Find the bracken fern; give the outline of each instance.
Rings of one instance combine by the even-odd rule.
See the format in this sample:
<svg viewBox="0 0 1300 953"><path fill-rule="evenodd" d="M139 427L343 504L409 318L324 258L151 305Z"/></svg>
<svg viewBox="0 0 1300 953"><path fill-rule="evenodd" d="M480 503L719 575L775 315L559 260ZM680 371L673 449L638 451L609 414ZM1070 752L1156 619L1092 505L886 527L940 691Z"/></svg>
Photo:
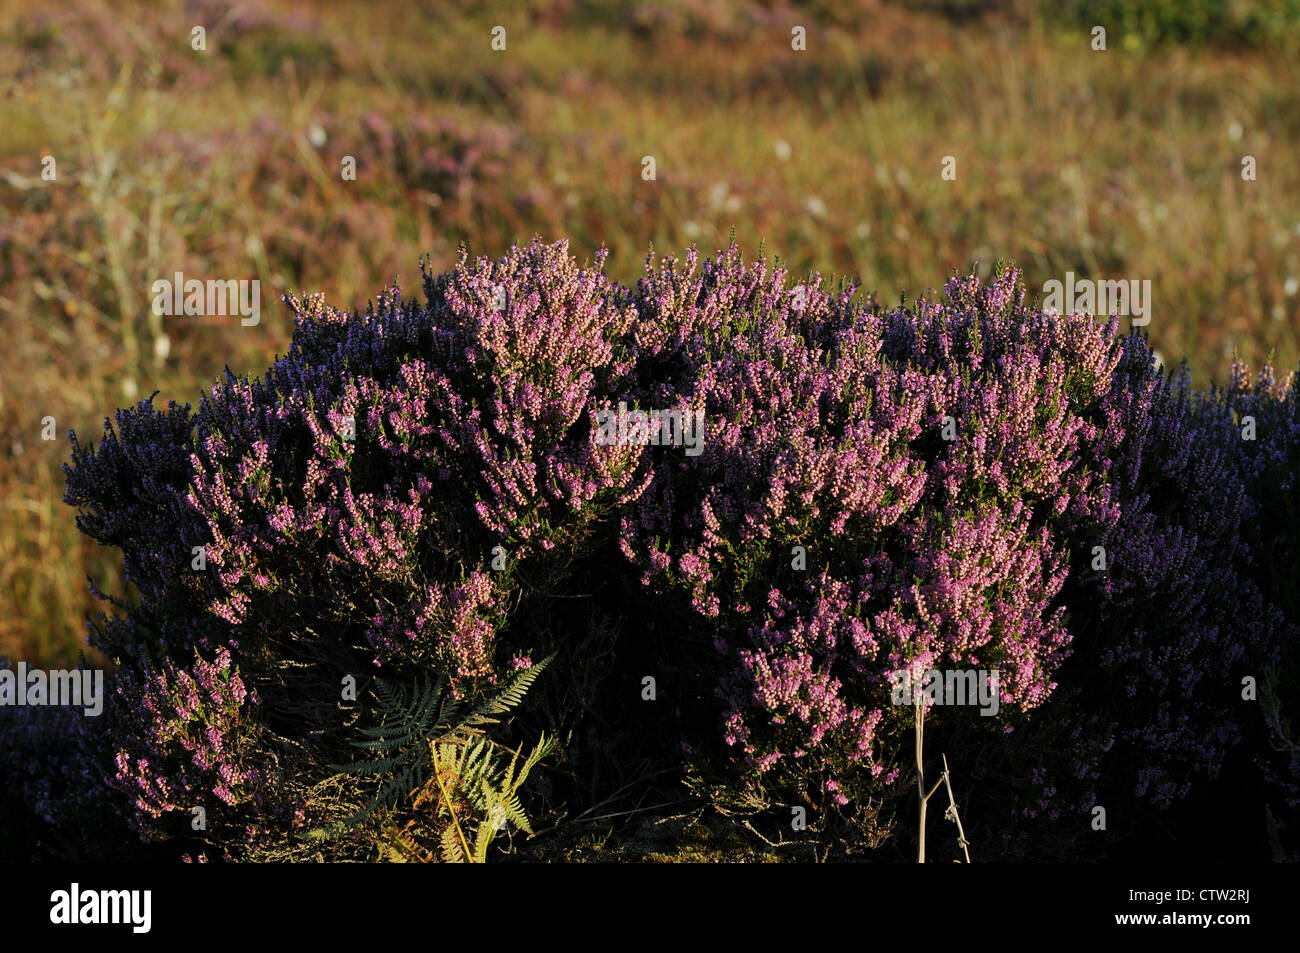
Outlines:
<svg viewBox="0 0 1300 953"><path fill-rule="evenodd" d="M538 763L557 749L554 740L543 736L520 766L521 748L513 752L486 736L486 727L500 723L498 716L518 706L537 677L550 662L550 658L514 674L502 688L471 707L451 691L445 673L436 678L420 675L410 687L379 680L374 686L378 717L377 725L359 729L360 738L351 745L374 754L374 758L332 767L343 774L377 783L374 795L348 818L305 832L303 839L316 843L334 839L380 817L380 833L376 835L382 858L394 860L434 859L432 853L422 845L431 840L439 845L442 858L449 862L484 861L493 838L509 824L532 834L518 791ZM472 817L480 817L472 849L464 827ZM410 814L401 824L394 819Z"/></svg>

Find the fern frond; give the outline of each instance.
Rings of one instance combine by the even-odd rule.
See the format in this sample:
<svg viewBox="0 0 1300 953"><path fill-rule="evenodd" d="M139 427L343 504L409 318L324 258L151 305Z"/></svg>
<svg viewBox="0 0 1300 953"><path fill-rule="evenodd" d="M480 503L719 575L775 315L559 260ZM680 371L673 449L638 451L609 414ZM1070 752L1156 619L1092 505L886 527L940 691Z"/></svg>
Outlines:
<svg viewBox="0 0 1300 953"><path fill-rule="evenodd" d="M455 831L451 826L447 826L442 832L440 840L442 848L442 855L445 863L462 863L466 862L463 849Z"/></svg>
<svg viewBox="0 0 1300 953"><path fill-rule="evenodd" d="M479 826L474 853L475 862L486 863L487 850L497 833L496 821L492 816L491 809Z"/></svg>
<svg viewBox="0 0 1300 953"><path fill-rule="evenodd" d="M438 785L451 817L451 824L448 830L453 830L462 850L462 856L469 851L465 838L455 811L455 807L442 781L440 773L435 772L434 777ZM447 839L444 831L444 846Z"/></svg>
<svg viewBox="0 0 1300 953"><path fill-rule="evenodd" d="M304 831L299 834L300 839L313 843L322 843L339 837L349 829L349 825L341 821L330 825L314 828Z"/></svg>
<svg viewBox="0 0 1300 953"><path fill-rule="evenodd" d="M497 723L498 719L490 716L502 714L522 703L524 697L533 683L555 656L550 656L530 668L517 672L509 679L504 687L478 707L470 717L466 719L466 724L475 725Z"/></svg>
<svg viewBox="0 0 1300 953"><path fill-rule="evenodd" d="M448 690L447 676L422 676L405 685L376 680L372 688L377 723L358 730L351 746L371 754L368 759L331 767L345 775L375 779L375 794L349 818L305 832L304 839L315 842L335 838L378 816L388 817L395 811L431 809L443 859L452 862L482 862L502 820L532 834L517 792L537 763L557 749L555 740L544 735L525 759L521 749L510 751L488 738L482 727L498 723L497 717L517 707L550 659L514 675L497 691L473 707ZM419 826L413 827L414 836L405 833L417 822L410 822L406 828L389 827L378 846L381 858L396 860L433 859L420 847ZM479 820L472 851L467 836L471 812Z"/></svg>

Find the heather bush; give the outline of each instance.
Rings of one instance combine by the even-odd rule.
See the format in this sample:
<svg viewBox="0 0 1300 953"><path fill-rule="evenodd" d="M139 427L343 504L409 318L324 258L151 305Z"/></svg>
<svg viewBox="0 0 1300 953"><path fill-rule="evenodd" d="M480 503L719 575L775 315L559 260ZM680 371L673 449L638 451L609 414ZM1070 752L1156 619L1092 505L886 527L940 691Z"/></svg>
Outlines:
<svg viewBox="0 0 1300 953"><path fill-rule="evenodd" d="M1097 804L1108 809L1110 836L1127 834L1154 810L1166 810L1189 795L1196 781L1214 782L1233 748L1251 736L1259 707L1242 699L1242 678L1267 672L1291 637L1277 602L1254 580L1259 553L1251 541L1253 500L1232 461L1239 432L1223 433L1220 420L1204 413L1184 369L1161 374L1144 338L1136 335L1123 340L1121 358L1101 405L1108 425L1088 464L1103 467L1108 477L1104 494L1081 508L1068 533L1073 565L1062 594L1069 611L1073 652L1060 671L1061 688L1040 719L1009 746L1008 762L1019 792L1010 800L1027 820L1026 831L1040 831L1064 817L1084 817ZM1098 545L1105 554L1104 570L1095 558Z"/></svg>
<svg viewBox="0 0 1300 953"><path fill-rule="evenodd" d="M722 683L727 737L754 770L800 779L806 796L842 805L896 779L901 769L890 748L913 719L911 711L890 704L888 671L909 667L1000 670L1001 721L1012 723L1047 699L1070 641L1060 606L1053 604L1069 558L1059 539L1069 503L1099 492L1100 476L1075 465L1081 442L1098 439L1094 417L1118 356L1105 331L1083 316L1030 315L1020 303L1013 269L984 289L973 280L948 283L949 305L926 303L885 313L853 306L851 288L828 295L816 280L792 295L779 272L745 267L733 251L718 263L668 263L639 289L675 366L686 368L682 391L703 404L713 429L697 467L664 466L624 524L629 551L642 550L647 581L683 589L714 630L715 646L729 661Z"/></svg>
<svg viewBox="0 0 1300 953"><path fill-rule="evenodd" d="M364 315L336 313L318 298L289 301L299 320L291 350L260 380L225 379L198 406L157 411L148 400L119 415L98 449L74 442L67 500L81 509L80 528L101 542L119 547L140 601L92 635L92 644L118 663L119 694L156 699L148 705L117 706L111 739L118 768L112 782L130 793L136 823L157 831L157 818L193 803L217 802L300 826L308 807L285 794L321 775L324 753L342 744L337 689L344 675L397 674L432 667L451 676L454 691L469 694L519 663L529 644L514 652L499 643L522 565L540 587L583 549L593 524L639 489L638 448L596 446L584 430L594 391L616 393L631 364L626 352L633 310L597 271L579 271L563 246L535 245L493 263L461 259L453 275L426 278L427 307L402 302L394 288ZM318 750L303 754L300 741L319 735ZM257 824L249 822L244 847L256 846Z"/></svg>
<svg viewBox="0 0 1300 953"><path fill-rule="evenodd" d="M944 711L948 740L984 752L980 766L959 760L983 779L1012 773L1020 783L999 802L1024 818L1073 816L1082 835L1088 809L1100 802L1119 812L1124 830L1149 808L1165 809L1188 793L1194 776L1213 778L1251 716L1239 697L1240 678L1275 663L1286 621L1251 578L1255 555L1245 534L1246 490L1219 441L1195 417L1186 374L1163 377L1140 336L1119 339L1085 315L1049 316L1027 309L1013 268L985 287L972 279L948 282L946 299L883 313L853 308L847 291L827 295L817 281L792 293L760 264L747 270L732 252L716 263L668 263L639 289L668 365L681 368L680 399L705 403L711 442L698 463L663 466L624 524L627 547L646 569L645 582L688 595L724 659L725 736L753 772L773 774L813 804L842 805L883 795L903 767L894 750L912 715L888 703L887 672L904 667L999 670L1004 711L991 720ZM1000 744L976 739L994 725L1020 733ZM1050 711L1026 717L1057 694Z"/></svg>
<svg viewBox="0 0 1300 953"><path fill-rule="evenodd" d="M1300 707L1300 677L1295 648L1300 642L1300 545L1296 535L1300 520L1300 496L1295 478L1300 468L1300 381L1294 373L1279 381L1270 365L1263 366L1252 380L1245 364L1234 360L1228 385L1198 395L1196 411L1200 424L1220 448L1248 490L1240 529L1255 556L1248 569L1265 596L1280 608L1285 617L1274 633L1281 657L1258 678L1268 749L1259 752L1281 826L1294 832L1300 822L1300 736L1292 727ZM1292 832L1288 849L1292 860L1300 856L1300 844Z"/></svg>
<svg viewBox="0 0 1300 953"><path fill-rule="evenodd" d="M793 287L784 270L730 248L711 260L648 257L645 277L629 290L604 278L604 251L584 270L560 244L534 242L494 262L461 254L452 273L425 276L422 302L388 288L363 314L335 311L320 296L286 299L297 320L290 349L259 380L226 375L195 409L146 401L118 413L97 448L73 440L66 496L88 536L119 549L135 594L92 625L91 643L116 663L115 691L101 724L81 727L85 794L100 785L141 836L231 858L304 856L285 846L335 819L350 797L333 771L379 715L364 703L371 685L438 674L466 705L485 698L541 652L556 658L535 692L582 791L596 791L594 759L637 760L650 744L685 745L691 776L732 804L808 803L818 828L876 847L889 827L885 805L904 791L914 708L895 702L890 673L906 668L996 671L996 708L934 707L927 715L927 750L946 753L956 781L980 781L982 813L961 812L973 841L1028 853L1015 832L1066 828L1048 854L1076 857L1094 803L1116 810L1115 833L1187 796L1197 778L1212 778L1259 712L1240 698L1240 679L1286 663L1294 635L1294 597L1267 563L1293 553L1296 395L1268 383L1197 395L1183 374L1161 374L1143 338L1084 315L1033 310L1012 266L987 282L954 276L938 296L887 309L815 274ZM602 416L617 407L704 420L698 448L602 439ZM661 682L677 717L628 739L629 697L645 673ZM1291 506L1289 521L1272 534L1260 526L1260 508ZM370 843L341 837L332 856L364 856ZM1237 424L1253 412L1262 438L1244 447ZM214 820L196 837L187 820L197 804Z"/></svg>

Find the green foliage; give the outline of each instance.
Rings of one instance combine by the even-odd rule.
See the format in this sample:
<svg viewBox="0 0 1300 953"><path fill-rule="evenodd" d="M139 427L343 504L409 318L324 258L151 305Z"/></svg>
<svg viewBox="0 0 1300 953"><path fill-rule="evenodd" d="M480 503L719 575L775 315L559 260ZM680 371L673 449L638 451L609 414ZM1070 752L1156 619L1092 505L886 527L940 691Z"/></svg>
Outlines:
<svg viewBox="0 0 1300 953"><path fill-rule="evenodd" d="M376 841L383 859L398 861L429 861L439 856L447 862L485 862L487 850L496 835L510 826L533 833L518 792L538 762L557 751L556 741L544 735L521 763L522 748L513 751L488 738L485 728L500 723L499 716L518 706L551 658L513 675L501 688L472 707L450 690L446 675L420 677L410 686L376 682L377 725L358 730L361 738L350 743L374 757L346 765L331 765L345 776L365 779L376 789L367 802L346 819L307 831L303 839L318 843L334 839L377 822ZM466 829L472 818L478 818L473 840Z"/></svg>
<svg viewBox="0 0 1300 953"><path fill-rule="evenodd" d="M1144 0L1140 3L1129 0L1053 0L1042 8L1048 17L1082 27L1103 26L1108 32L1108 43L1136 49L1168 43L1215 46L1235 45L1253 48L1284 43L1300 26L1300 0Z"/></svg>

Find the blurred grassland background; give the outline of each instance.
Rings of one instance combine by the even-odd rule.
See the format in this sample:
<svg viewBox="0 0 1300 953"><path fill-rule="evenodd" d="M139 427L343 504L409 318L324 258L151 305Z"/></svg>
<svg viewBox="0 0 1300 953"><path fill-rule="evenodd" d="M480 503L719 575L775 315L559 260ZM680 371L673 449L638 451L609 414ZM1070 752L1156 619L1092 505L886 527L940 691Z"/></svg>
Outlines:
<svg viewBox="0 0 1300 953"><path fill-rule="evenodd" d="M645 253L725 247L730 231L750 258L762 243L796 274L855 275L888 306L937 287L956 269L987 274L1000 257L1020 263L1031 293L1066 275L1152 281L1151 340L1169 365L1188 359L1197 385L1224 380L1232 354L1290 371L1300 351L1300 0L1177 0L900 2L848 0L796 5L729 0L487 3L355 2L0 2L0 577L0 654L49 665L76 661L87 612L101 611L85 580L124 592L116 554L83 540L62 498L68 429L98 442L105 416L150 394L192 404L223 370L260 374L288 345L292 325L278 294L321 291L338 307L362 306L393 278L416 293L419 255L448 271L462 241L473 255L499 257L512 242L567 237L582 260L604 243L612 250L606 271L627 284L643 273ZM262 320L153 316L151 283L180 271L188 278L261 279ZM807 52L791 50L791 27L807 28ZM1092 51L1092 25L1107 27L1107 51ZM1242 156L1256 157L1257 181L1242 181ZM491 50L493 26L506 26L506 51ZM191 50L193 26L205 26L207 51ZM55 157L57 180L41 180L43 155ZM356 181L341 178L343 156L356 157ZM57 441L40 439L45 416L55 417ZM956 182L939 176L947 155L956 158ZM656 181L641 179L645 155L656 159Z"/></svg>

